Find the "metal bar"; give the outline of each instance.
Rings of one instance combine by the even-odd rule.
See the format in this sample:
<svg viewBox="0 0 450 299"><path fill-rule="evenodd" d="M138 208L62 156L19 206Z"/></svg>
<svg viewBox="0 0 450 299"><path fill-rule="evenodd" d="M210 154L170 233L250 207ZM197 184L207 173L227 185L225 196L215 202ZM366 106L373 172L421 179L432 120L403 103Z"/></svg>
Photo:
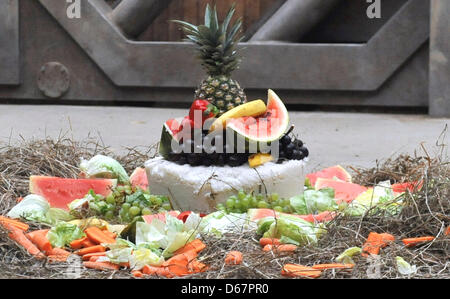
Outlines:
<svg viewBox="0 0 450 299"><path fill-rule="evenodd" d="M20 64L19 33L19 0L2 0L0 3L0 85L20 85Z"/></svg>
<svg viewBox="0 0 450 299"><path fill-rule="evenodd" d="M244 44L243 54L245 58L235 77L247 88L268 88L306 90L354 90L367 91L376 90L424 43L428 40L429 34L427 23L429 16L428 4L426 0L410 0L382 29L368 44L307 44L255 42ZM65 3L58 0L38 0L117 86L162 87L195 87L205 74L194 55L191 44L176 42L136 42L128 40L118 32L114 25L108 22L95 6L96 0L86 0L83 17L75 21L68 20L63 9ZM271 61L272 68L268 71L265 61Z"/></svg>
<svg viewBox="0 0 450 299"><path fill-rule="evenodd" d="M258 41L283 41L296 42L300 40L303 35L307 33L333 9L340 0L287 0L275 13L251 38L249 42Z"/></svg>
<svg viewBox="0 0 450 299"><path fill-rule="evenodd" d="M245 33L245 36L244 41L249 41L252 36L273 16L276 12L286 1L287 0L276 0L261 16L259 20L250 26Z"/></svg>
<svg viewBox="0 0 450 299"><path fill-rule="evenodd" d="M127 36L136 37L151 25L151 24L161 13L169 5L172 0L123 0L113 11L111 14L111 20L117 24Z"/></svg>
<svg viewBox="0 0 450 299"><path fill-rule="evenodd" d="M430 44L430 64L429 73L430 78L429 89L430 94L429 101L429 114L438 117L450 117L450 45L449 41L450 23L449 14L450 16L450 1L446 0L431 0L431 21Z"/></svg>

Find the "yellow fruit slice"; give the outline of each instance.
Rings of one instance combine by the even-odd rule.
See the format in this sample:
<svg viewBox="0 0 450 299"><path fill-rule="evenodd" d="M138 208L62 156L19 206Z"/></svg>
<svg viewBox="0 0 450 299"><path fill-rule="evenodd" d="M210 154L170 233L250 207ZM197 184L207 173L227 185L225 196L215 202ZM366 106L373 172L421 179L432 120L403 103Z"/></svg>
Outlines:
<svg viewBox="0 0 450 299"><path fill-rule="evenodd" d="M251 168L254 168L264 164L265 163L270 162L274 160L273 156L269 154L259 153L251 156L250 156L248 161Z"/></svg>
<svg viewBox="0 0 450 299"><path fill-rule="evenodd" d="M225 129L226 124L229 119L244 117L255 117L260 116L266 112L267 110L266 104L261 100L256 100L240 105L228 111L214 121L210 129L210 132L214 131L218 129Z"/></svg>

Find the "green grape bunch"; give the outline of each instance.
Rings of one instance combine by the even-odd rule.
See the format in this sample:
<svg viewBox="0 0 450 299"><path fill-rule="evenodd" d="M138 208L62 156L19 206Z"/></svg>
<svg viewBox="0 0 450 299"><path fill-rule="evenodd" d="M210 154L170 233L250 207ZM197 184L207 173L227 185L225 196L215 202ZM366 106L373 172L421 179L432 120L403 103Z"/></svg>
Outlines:
<svg viewBox="0 0 450 299"><path fill-rule="evenodd" d="M218 204L216 209L223 211L227 213L246 213L249 209L260 208L267 208L272 209L279 212L292 213L294 210L290 203L290 199L283 199L279 198L278 194L274 193L270 195L265 196L261 194L246 193L241 190L238 194L229 197L224 204Z"/></svg>

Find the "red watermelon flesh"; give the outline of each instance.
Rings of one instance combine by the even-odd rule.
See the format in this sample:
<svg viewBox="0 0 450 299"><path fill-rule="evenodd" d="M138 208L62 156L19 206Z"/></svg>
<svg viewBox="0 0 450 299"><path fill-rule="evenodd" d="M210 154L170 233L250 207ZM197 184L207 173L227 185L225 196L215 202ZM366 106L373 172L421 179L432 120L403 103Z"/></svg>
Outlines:
<svg viewBox="0 0 450 299"><path fill-rule="evenodd" d="M335 198L338 203L344 201L348 203L352 201L360 194L368 190L368 188L357 184L341 181L329 179L318 178L315 184L315 190L319 190L323 188L331 188L335 190Z"/></svg>
<svg viewBox="0 0 450 299"><path fill-rule="evenodd" d="M330 167L314 173L308 174L306 176L309 181L309 184L314 187L318 178L331 179L338 178L336 179L341 180L347 182L352 182L352 178L350 174L341 166L339 165L335 165L337 166Z"/></svg>
<svg viewBox="0 0 450 299"><path fill-rule="evenodd" d="M43 196L49 203L51 207L68 210L68 204L74 200L82 198L91 190L98 194L102 195L106 197L112 193L112 189L116 187L118 181L114 179L70 179L54 177L40 176L30 176L30 193Z"/></svg>
<svg viewBox="0 0 450 299"><path fill-rule="evenodd" d="M135 171L131 174L130 179L131 185L135 187L138 187L144 190L147 190L149 186L148 183L148 181L146 171L144 168L139 167L134 170Z"/></svg>
<svg viewBox="0 0 450 299"><path fill-rule="evenodd" d="M420 190L423 186L423 181L419 181L421 182L414 182L398 183L394 184L391 186L393 191L397 193L403 193L407 191L408 189L411 193L412 192L415 190Z"/></svg>
<svg viewBox="0 0 450 299"><path fill-rule="evenodd" d="M163 222L165 222L167 213L172 216L176 218L177 218L180 213L179 211L169 211L166 213L161 213L157 214L147 215L142 216L142 217L146 223L151 224L151 222L155 219L157 219Z"/></svg>
<svg viewBox="0 0 450 299"><path fill-rule="evenodd" d="M248 209L249 221L256 222L261 219L267 217L279 217L279 215L289 215L297 217L309 222L323 222L332 220L336 215L336 213L328 211L323 212L316 215L308 214L310 215L304 215L288 214L280 212L276 212L275 210L271 209L260 208L258 209Z"/></svg>

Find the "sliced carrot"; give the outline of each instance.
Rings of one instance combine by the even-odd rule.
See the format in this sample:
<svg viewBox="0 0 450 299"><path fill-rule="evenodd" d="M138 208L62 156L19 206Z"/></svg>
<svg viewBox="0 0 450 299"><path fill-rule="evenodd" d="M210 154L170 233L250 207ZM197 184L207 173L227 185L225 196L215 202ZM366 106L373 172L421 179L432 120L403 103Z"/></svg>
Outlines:
<svg viewBox="0 0 450 299"><path fill-rule="evenodd" d="M230 251L225 258L225 264L230 265L238 265L242 263L243 259L243 254L239 251Z"/></svg>
<svg viewBox="0 0 450 299"><path fill-rule="evenodd" d="M96 256L94 257L106 256L106 252L96 252L92 253L89 253L82 256L82 260L85 261L89 261L91 257L92 257Z"/></svg>
<svg viewBox="0 0 450 299"><path fill-rule="evenodd" d="M119 265L114 264L109 262L97 262L85 261L84 260L83 265L87 268L104 271L113 270L117 271L120 268Z"/></svg>
<svg viewBox="0 0 450 299"><path fill-rule="evenodd" d="M45 230L37 230L26 234L26 237L36 245L44 254L49 255L51 251L53 248L50 242L47 237L47 235L49 231L48 229L43 229Z"/></svg>
<svg viewBox="0 0 450 299"><path fill-rule="evenodd" d="M17 199L17 203L19 203L25 199L22 197L18 197Z"/></svg>
<svg viewBox="0 0 450 299"><path fill-rule="evenodd" d="M425 237L408 238L402 239L402 241L406 247L413 247L417 245L433 241L436 238L432 236L423 236Z"/></svg>
<svg viewBox="0 0 450 299"><path fill-rule="evenodd" d="M165 262L164 262L162 266L167 268L168 271L172 274L176 276L184 276L188 274L190 274L188 264L195 260L197 256L197 252L195 250L191 250L189 251L175 255Z"/></svg>
<svg viewBox="0 0 450 299"><path fill-rule="evenodd" d="M12 219L4 216L0 216L0 224L1 224L5 227L6 224L9 224L24 231L26 231L29 229L29 225L18 220Z"/></svg>
<svg viewBox="0 0 450 299"><path fill-rule="evenodd" d="M450 235L450 227L449 225L446 229L445 234L446 236Z"/></svg>
<svg viewBox="0 0 450 299"><path fill-rule="evenodd" d="M317 264L312 266L312 268L317 270L336 269L353 269L354 265L355 264L347 264L335 263L331 263L329 264Z"/></svg>
<svg viewBox="0 0 450 299"><path fill-rule="evenodd" d="M263 247L270 244L271 245L281 245L281 243L279 239L275 238L261 238L260 241L259 240L261 246Z"/></svg>
<svg viewBox="0 0 450 299"><path fill-rule="evenodd" d="M291 244L273 245L269 244L265 246L264 246L263 250L264 252L268 252L273 251L281 253L289 252L293 252L298 249L298 246Z"/></svg>
<svg viewBox="0 0 450 299"><path fill-rule="evenodd" d="M101 231L108 237L112 239L116 239L117 235L116 233L106 230Z"/></svg>
<svg viewBox="0 0 450 299"><path fill-rule="evenodd" d="M196 239L191 242L187 244L183 247L177 250L174 254L176 255L193 250L198 253L202 251L202 250L206 248L206 246L200 239Z"/></svg>
<svg viewBox="0 0 450 299"><path fill-rule="evenodd" d="M201 262L200 262L196 259L192 261L188 264L188 266L189 272L194 273L200 273L206 271L208 268L209 267L205 264Z"/></svg>
<svg viewBox="0 0 450 299"><path fill-rule="evenodd" d="M93 246L81 249L75 252L78 254L78 255L83 256L87 254L100 252L104 252L107 250L101 245L97 245Z"/></svg>
<svg viewBox="0 0 450 299"><path fill-rule="evenodd" d="M87 236L93 243L98 244L103 244L101 243L110 244L115 243L115 239L110 237L107 235L100 229L97 227L93 226L86 229L85 228L85 232Z"/></svg>
<svg viewBox="0 0 450 299"><path fill-rule="evenodd" d="M140 271L136 270L132 270L134 271L131 271L132 275L137 278L141 278L145 275Z"/></svg>
<svg viewBox="0 0 450 299"><path fill-rule="evenodd" d="M101 256L91 256L87 261L93 262L97 262L99 260Z"/></svg>
<svg viewBox="0 0 450 299"><path fill-rule="evenodd" d="M75 240L70 243L70 246L71 248L76 250L77 249L81 249L83 246L83 242L87 240L88 239L87 237L83 237L83 238Z"/></svg>
<svg viewBox="0 0 450 299"><path fill-rule="evenodd" d="M285 265L284 265L281 271L281 275L289 277L299 277L316 278L320 277L322 271L309 267L297 264L287 264Z"/></svg>
<svg viewBox="0 0 450 299"><path fill-rule="evenodd" d="M362 251L362 256L366 257L370 254L378 255L380 251L380 249L385 247L395 240L395 238L393 235L386 233L381 233L371 232L363 246Z"/></svg>
<svg viewBox="0 0 450 299"><path fill-rule="evenodd" d="M145 274L148 275L154 275L169 278L173 278L174 276L168 269L167 267L158 267L146 265L141 271Z"/></svg>
<svg viewBox="0 0 450 299"><path fill-rule="evenodd" d="M99 245L93 242L88 238L87 238L81 243L81 247L84 248L92 247L97 245Z"/></svg>
<svg viewBox="0 0 450 299"><path fill-rule="evenodd" d="M53 248L50 252L48 256L48 260L51 262L66 262L71 253L63 249L59 248Z"/></svg>
<svg viewBox="0 0 450 299"><path fill-rule="evenodd" d="M28 253L35 257L39 259L45 258L45 255L40 251L38 247L34 244L25 236L24 231L10 224L4 224L5 226L9 231L9 232L8 236L18 244L22 246L23 248L27 250Z"/></svg>

